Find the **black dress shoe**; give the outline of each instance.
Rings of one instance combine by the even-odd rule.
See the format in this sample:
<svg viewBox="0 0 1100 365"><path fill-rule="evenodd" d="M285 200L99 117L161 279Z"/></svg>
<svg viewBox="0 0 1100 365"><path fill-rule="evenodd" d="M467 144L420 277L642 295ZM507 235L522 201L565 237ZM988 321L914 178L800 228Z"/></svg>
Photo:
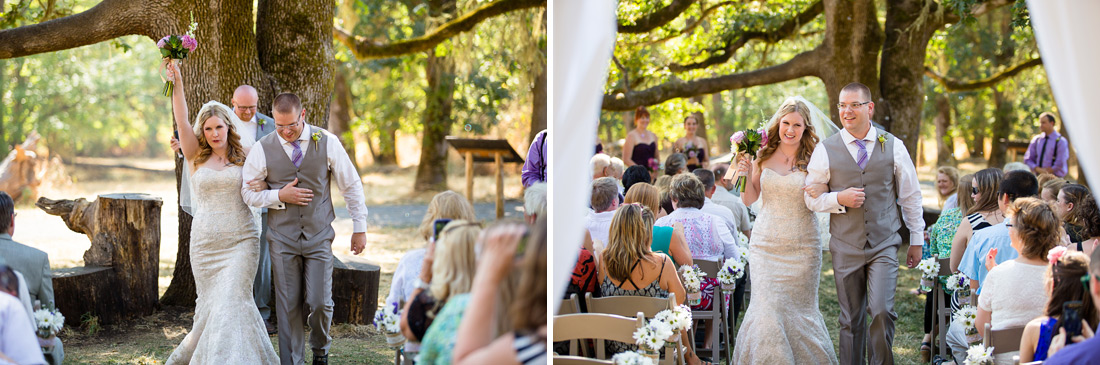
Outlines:
<svg viewBox="0 0 1100 365"><path fill-rule="evenodd" d="M318 355L316 353L313 355L313 359L312 364L315 365L327 365L328 363L328 354Z"/></svg>
<svg viewBox="0 0 1100 365"><path fill-rule="evenodd" d="M275 325L271 322L267 320L264 320L264 324L268 335L273 335L277 334L277 329Z"/></svg>

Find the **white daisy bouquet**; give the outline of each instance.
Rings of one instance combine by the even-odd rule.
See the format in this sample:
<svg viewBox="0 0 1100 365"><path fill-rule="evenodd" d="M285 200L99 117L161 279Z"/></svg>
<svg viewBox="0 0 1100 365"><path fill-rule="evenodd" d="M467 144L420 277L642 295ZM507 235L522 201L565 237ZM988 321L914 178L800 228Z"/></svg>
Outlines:
<svg viewBox="0 0 1100 365"><path fill-rule="evenodd" d="M740 250L738 257L743 264L747 265L749 261L749 253L747 249L743 250ZM747 246L747 237L745 242Z"/></svg>
<svg viewBox="0 0 1100 365"><path fill-rule="evenodd" d="M629 351L616 354L612 357L612 363L615 365L657 365L651 358L647 357L643 354L633 351Z"/></svg>
<svg viewBox="0 0 1100 365"><path fill-rule="evenodd" d="M920 282L921 290L925 292L930 292L933 282L940 270L940 265L934 256L920 261L916 268L922 272L921 280Z"/></svg>
<svg viewBox="0 0 1100 365"><path fill-rule="evenodd" d="M739 258L730 258L725 260L717 275L721 288L725 292L731 292L736 289L736 281L744 276L744 262Z"/></svg>
<svg viewBox="0 0 1100 365"><path fill-rule="evenodd" d="M380 311L377 312L374 318L374 324L377 329L381 330L385 333L388 345L396 347L402 345L406 340L400 329L399 323L401 314L399 305L396 301L388 305Z"/></svg>
<svg viewBox="0 0 1100 365"><path fill-rule="evenodd" d="M63 328L65 318L59 311L43 309L41 309L34 312L33 315L35 322L36 332L37 336L43 339L49 339L55 336Z"/></svg>
<svg viewBox="0 0 1100 365"><path fill-rule="evenodd" d="M701 301L702 280L707 274L694 265L683 265L679 270L681 277L681 279L687 293L688 301L689 305L698 305Z"/></svg>
<svg viewBox="0 0 1100 365"><path fill-rule="evenodd" d="M692 323L691 309L685 305L678 305L671 309L661 311L656 314L654 321L659 321L668 325L673 330L673 335L667 340L670 342L674 342L679 339L678 335L680 331L690 330Z"/></svg>
<svg viewBox="0 0 1100 365"><path fill-rule="evenodd" d="M982 344L977 344L979 345L971 346L967 351L967 356L963 363L966 365L994 365L993 354L994 347L987 348Z"/></svg>
<svg viewBox="0 0 1100 365"><path fill-rule="evenodd" d="M957 321L961 322L965 329L966 338L969 343L981 342L982 337L977 328L976 327L976 323L977 308L970 305L965 305L955 312L953 318Z"/></svg>
<svg viewBox="0 0 1100 365"><path fill-rule="evenodd" d="M673 329L669 324L656 320L651 320L643 327L638 329L634 332L633 337L638 345L647 351L656 352L660 350L665 344L666 340L674 334Z"/></svg>
<svg viewBox="0 0 1100 365"><path fill-rule="evenodd" d="M957 272L946 279L945 287L954 293L954 297L957 303L964 304L969 304L970 300L971 290L969 283L970 279L966 275L961 272Z"/></svg>

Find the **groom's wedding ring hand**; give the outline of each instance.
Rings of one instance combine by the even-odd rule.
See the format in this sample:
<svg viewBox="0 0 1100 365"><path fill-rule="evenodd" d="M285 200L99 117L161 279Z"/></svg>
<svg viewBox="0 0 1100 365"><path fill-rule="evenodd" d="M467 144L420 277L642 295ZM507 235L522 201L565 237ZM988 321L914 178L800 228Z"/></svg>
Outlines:
<svg viewBox="0 0 1100 365"><path fill-rule="evenodd" d="M280 201L291 204L302 205L307 205L312 200L313 194L310 189L299 188L295 187L299 180L296 178L294 181L280 189L278 194Z"/></svg>
<svg viewBox="0 0 1100 365"><path fill-rule="evenodd" d="M810 195L811 198L818 198L822 194L827 192L827 186L824 184L809 184L802 188L806 193Z"/></svg>
<svg viewBox="0 0 1100 365"><path fill-rule="evenodd" d="M864 202L865 198L865 194L862 188L856 188L849 188L839 193L837 198L839 203L844 206L851 208L860 208Z"/></svg>

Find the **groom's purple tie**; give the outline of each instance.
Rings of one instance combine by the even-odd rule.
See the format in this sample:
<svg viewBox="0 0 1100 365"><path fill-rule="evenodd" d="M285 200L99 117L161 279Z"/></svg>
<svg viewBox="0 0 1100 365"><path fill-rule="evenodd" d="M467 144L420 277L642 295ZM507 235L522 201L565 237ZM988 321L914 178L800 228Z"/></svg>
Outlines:
<svg viewBox="0 0 1100 365"><path fill-rule="evenodd" d="M296 140L291 142L293 149L291 158L293 163L296 167L300 167L303 155L302 151L300 147L300 140Z"/></svg>
<svg viewBox="0 0 1100 365"><path fill-rule="evenodd" d="M865 169L868 159L868 154L863 140L855 139L857 140L852 141L857 145L858 149L857 156L857 163L861 170Z"/></svg>

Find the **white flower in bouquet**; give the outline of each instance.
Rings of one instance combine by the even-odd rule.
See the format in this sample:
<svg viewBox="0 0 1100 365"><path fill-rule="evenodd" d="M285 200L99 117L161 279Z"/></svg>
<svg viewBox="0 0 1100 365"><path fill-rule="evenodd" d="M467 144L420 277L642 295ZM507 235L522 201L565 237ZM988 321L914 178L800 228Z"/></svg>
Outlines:
<svg viewBox="0 0 1100 365"><path fill-rule="evenodd" d="M931 257L920 261L916 268L921 271L924 278L934 278L938 273L940 269L940 265L937 261L935 257Z"/></svg>
<svg viewBox="0 0 1100 365"><path fill-rule="evenodd" d="M376 314L374 323L377 328L389 333L400 333L400 328L399 324L400 318L400 309L397 302L395 302L388 305Z"/></svg>
<svg viewBox="0 0 1100 365"><path fill-rule="evenodd" d="M677 332L691 329L691 312L689 307L681 304L672 309L663 310L657 313L653 321L660 321L670 326L673 332Z"/></svg>
<svg viewBox="0 0 1100 365"><path fill-rule="evenodd" d="M65 317L59 312L43 309L37 310L33 314L36 323L36 331L39 337L45 338L49 338L60 332L64 325Z"/></svg>
<svg viewBox="0 0 1100 365"><path fill-rule="evenodd" d="M729 285L733 284L744 275L744 262L739 258L731 258L725 260L717 276L721 284Z"/></svg>
<svg viewBox="0 0 1100 365"><path fill-rule="evenodd" d="M740 250L739 255L740 260L743 264L747 265L749 261L749 253L747 249L745 250Z"/></svg>
<svg viewBox="0 0 1100 365"><path fill-rule="evenodd" d="M652 321L644 327L638 329L634 332L633 337L638 345L651 350L656 351L662 348L667 340L671 335L671 329L666 325L662 328L656 328L659 326L654 326L655 321ZM663 332L667 329L667 334L658 332ZM666 334L662 337L660 334Z"/></svg>
<svg viewBox="0 0 1100 365"><path fill-rule="evenodd" d="M959 309L955 312L953 318L958 321L962 322L962 323L965 328L974 328L976 317L977 311L976 307L969 305L965 305Z"/></svg>
<svg viewBox="0 0 1100 365"><path fill-rule="evenodd" d="M967 365L978 365L993 364L993 355L992 355L994 347L987 348L981 344L971 346L967 351L967 356L964 362Z"/></svg>
<svg viewBox="0 0 1100 365"><path fill-rule="evenodd" d="M946 280L945 286L948 290L955 291L966 289L967 291L969 288L969 279L966 275L961 272L958 272L948 277Z"/></svg>
<svg viewBox="0 0 1100 365"><path fill-rule="evenodd" d="M651 358L649 358L635 351L629 351L616 354L612 357L612 363L616 365L655 365Z"/></svg>
<svg viewBox="0 0 1100 365"><path fill-rule="evenodd" d="M699 292L701 289L702 279L706 274L696 266L682 265L680 271L685 289L689 293Z"/></svg>

